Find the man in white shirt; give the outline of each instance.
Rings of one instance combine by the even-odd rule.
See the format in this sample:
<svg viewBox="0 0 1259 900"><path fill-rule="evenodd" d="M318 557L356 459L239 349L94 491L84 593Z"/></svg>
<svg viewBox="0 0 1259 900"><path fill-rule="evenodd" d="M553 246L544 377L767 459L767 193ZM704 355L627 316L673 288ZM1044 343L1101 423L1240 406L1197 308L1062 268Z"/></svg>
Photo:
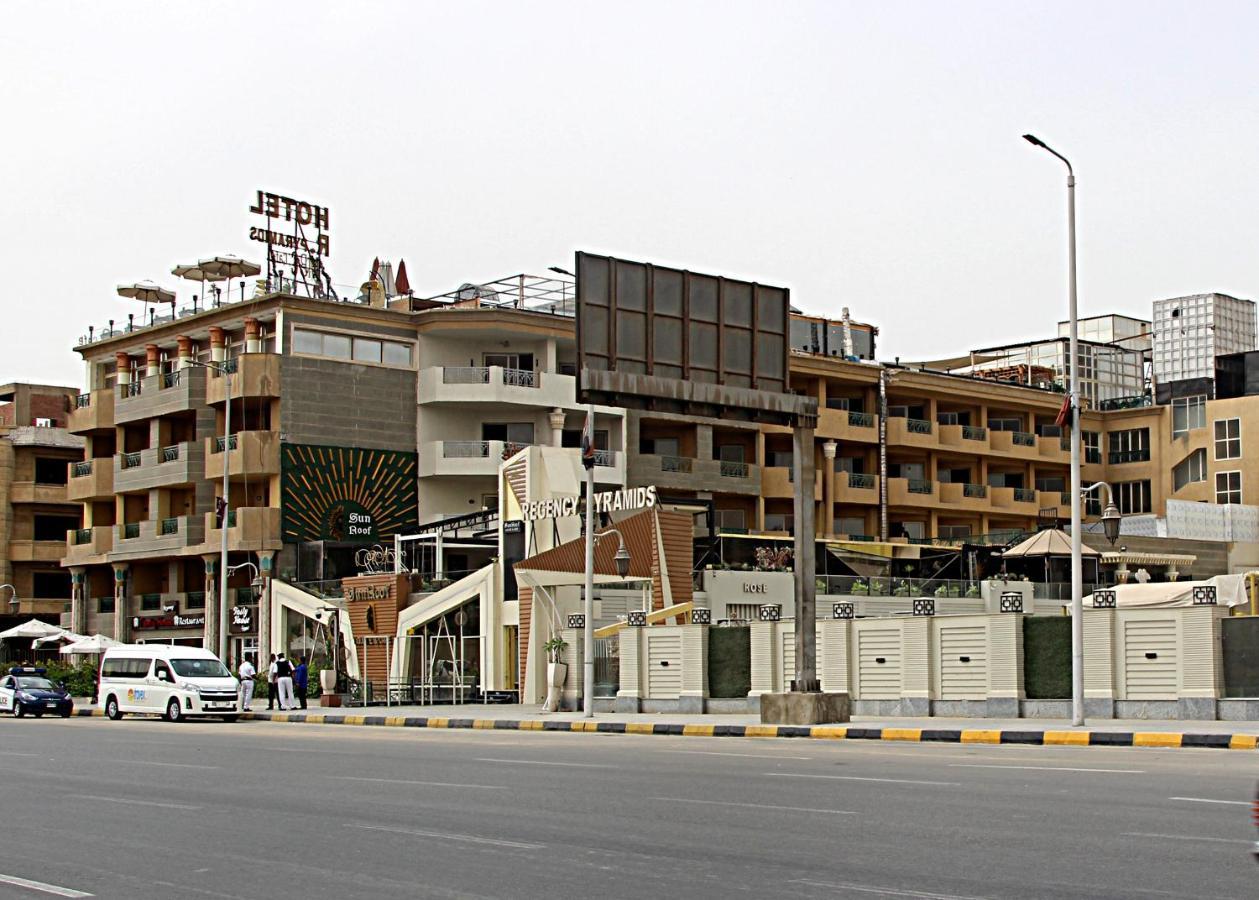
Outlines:
<svg viewBox="0 0 1259 900"><path fill-rule="evenodd" d="M293 688L293 667L290 661L286 658L284 653L280 653L276 662L276 679L278 698L278 705L281 710L289 710L295 706Z"/></svg>
<svg viewBox="0 0 1259 900"><path fill-rule="evenodd" d="M250 711L254 688L255 668L248 658L244 658L240 664L238 671L240 682L240 693L239 706L242 711Z"/></svg>

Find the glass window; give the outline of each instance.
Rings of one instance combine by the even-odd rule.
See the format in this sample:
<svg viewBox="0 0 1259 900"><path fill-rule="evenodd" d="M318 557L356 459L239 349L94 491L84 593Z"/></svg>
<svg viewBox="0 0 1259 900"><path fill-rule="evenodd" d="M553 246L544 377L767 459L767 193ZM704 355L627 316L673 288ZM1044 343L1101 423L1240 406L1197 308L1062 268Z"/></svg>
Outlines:
<svg viewBox="0 0 1259 900"><path fill-rule="evenodd" d="M293 352L298 353L316 355L323 355L323 337L321 333L304 329L294 329L293 336Z"/></svg>
<svg viewBox="0 0 1259 900"><path fill-rule="evenodd" d="M1190 483L1196 483L1205 481L1207 476L1207 467L1206 452L1204 448L1195 451L1174 467L1173 472L1174 490L1178 491Z"/></svg>
<svg viewBox="0 0 1259 900"><path fill-rule="evenodd" d="M411 363L411 346L408 344L389 341L383 341L382 346L382 360L386 365L409 367Z"/></svg>
<svg viewBox="0 0 1259 900"><path fill-rule="evenodd" d="M1115 484L1115 500L1121 514L1127 515L1132 514L1149 513L1151 508L1151 491L1149 479L1140 481L1122 482Z"/></svg>
<svg viewBox="0 0 1259 900"><path fill-rule="evenodd" d="M353 360L361 362L381 363L382 351L381 342L377 340L355 337L353 341Z"/></svg>
<svg viewBox="0 0 1259 900"><path fill-rule="evenodd" d="M1217 473L1215 480L1216 502L1222 504L1238 504L1242 503L1241 482L1241 471Z"/></svg>
<svg viewBox="0 0 1259 900"><path fill-rule="evenodd" d="M1085 464L1101 464L1100 443L1100 433L1093 431L1082 431L1083 438L1084 460Z"/></svg>
<svg viewBox="0 0 1259 900"><path fill-rule="evenodd" d="M1206 395L1197 395L1191 397L1174 399L1172 403L1173 419L1173 436L1178 436L1186 433L1191 430L1205 427Z"/></svg>
<svg viewBox="0 0 1259 900"><path fill-rule="evenodd" d="M351 337L344 335L324 334L322 355L333 358L346 360L351 359Z"/></svg>
<svg viewBox="0 0 1259 900"><path fill-rule="evenodd" d="M1219 460L1241 458L1240 419L1229 419L1215 420L1214 427L1215 459Z"/></svg>

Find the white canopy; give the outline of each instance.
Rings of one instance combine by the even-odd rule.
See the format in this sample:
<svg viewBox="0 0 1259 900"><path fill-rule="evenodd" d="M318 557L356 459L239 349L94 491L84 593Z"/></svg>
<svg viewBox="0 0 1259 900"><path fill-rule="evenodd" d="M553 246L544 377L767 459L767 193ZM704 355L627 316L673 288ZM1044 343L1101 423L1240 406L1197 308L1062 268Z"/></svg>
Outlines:
<svg viewBox="0 0 1259 900"><path fill-rule="evenodd" d="M63 634L65 630L59 627L48 624L37 619L33 619L0 633L0 639L13 638L38 638Z"/></svg>
<svg viewBox="0 0 1259 900"><path fill-rule="evenodd" d="M1002 554L1006 558L1057 556L1071 556L1071 536L1059 529L1047 529L1041 531ZM1100 555L1099 551L1084 544L1081 549L1083 557L1096 557Z"/></svg>
<svg viewBox="0 0 1259 900"><path fill-rule="evenodd" d="M32 642L32 648L38 648L61 641L72 643L86 638L86 636L67 631L61 631L60 633L48 635L36 638Z"/></svg>
<svg viewBox="0 0 1259 900"><path fill-rule="evenodd" d="M1217 605L1230 608L1248 603L1245 585L1245 575L1218 575L1202 581L1170 582L1116 585L1113 589L1115 593L1116 608L1152 608L1185 607L1194 605L1193 598L1194 588L1216 587ZM1090 594L1082 601L1085 608L1094 608L1094 595Z"/></svg>
<svg viewBox="0 0 1259 900"><path fill-rule="evenodd" d="M64 655L83 654L98 654L109 648L123 645L119 642L102 634L98 633L88 637L84 637L77 641L62 647L60 653Z"/></svg>

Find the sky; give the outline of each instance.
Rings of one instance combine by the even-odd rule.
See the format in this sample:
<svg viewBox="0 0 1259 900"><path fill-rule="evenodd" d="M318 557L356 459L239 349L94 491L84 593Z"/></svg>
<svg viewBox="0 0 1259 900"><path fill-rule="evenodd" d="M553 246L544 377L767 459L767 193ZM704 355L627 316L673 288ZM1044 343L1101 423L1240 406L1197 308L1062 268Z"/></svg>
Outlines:
<svg viewBox="0 0 1259 900"><path fill-rule="evenodd" d="M1080 315L1120 312L1148 319L1153 299L1210 291L1257 297L1259 66L1253 50L1259 3L890 2L306 3L5 3L0 40L0 256L5 274L0 381L81 382L77 338L142 306L115 294L117 284L152 278L188 299L200 288L169 274L174 265L225 252L260 260L248 209L259 189L329 206L332 280L351 292L367 277L373 257L405 261L417 296L513 274L570 267L578 249L786 285L804 311L838 317L842 308L880 328L879 358L926 359L1053 333L1067 310L1065 169L1019 136L1031 131L1072 159L1077 175Z"/></svg>

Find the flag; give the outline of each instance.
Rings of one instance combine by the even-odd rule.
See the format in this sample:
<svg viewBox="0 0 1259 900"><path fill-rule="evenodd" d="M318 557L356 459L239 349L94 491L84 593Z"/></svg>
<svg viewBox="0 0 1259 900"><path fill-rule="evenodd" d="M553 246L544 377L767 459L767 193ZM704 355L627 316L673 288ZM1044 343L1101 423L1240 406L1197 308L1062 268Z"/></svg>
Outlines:
<svg viewBox="0 0 1259 900"><path fill-rule="evenodd" d="M406 273L405 265L405 261L401 260L399 264L395 281L395 287L396 293L402 295L409 294L411 290Z"/></svg>
<svg viewBox="0 0 1259 900"><path fill-rule="evenodd" d="M593 410L589 410L587 414L581 438L581 456L584 467L588 469L593 469L595 462L594 429Z"/></svg>
<svg viewBox="0 0 1259 900"><path fill-rule="evenodd" d="M1067 423L1070 417L1071 401L1071 397L1068 393L1064 398L1062 405L1055 420L1055 426L1062 427Z"/></svg>

